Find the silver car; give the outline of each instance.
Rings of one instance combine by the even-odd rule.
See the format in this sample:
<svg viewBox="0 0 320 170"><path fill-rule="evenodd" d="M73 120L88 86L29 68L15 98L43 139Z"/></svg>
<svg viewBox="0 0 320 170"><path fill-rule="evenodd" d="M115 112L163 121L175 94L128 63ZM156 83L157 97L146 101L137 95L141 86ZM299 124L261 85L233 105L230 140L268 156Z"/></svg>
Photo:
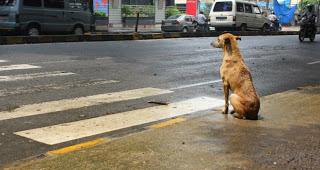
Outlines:
<svg viewBox="0 0 320 170"><path fill-rule="evenodd" d="M165 32L170 32L168 31L177 32L194 32L196 24L195 19L195 17L191 15L174 15L176 16L171 16L167 18L168 19L162 21L161 30Z"/></svg>

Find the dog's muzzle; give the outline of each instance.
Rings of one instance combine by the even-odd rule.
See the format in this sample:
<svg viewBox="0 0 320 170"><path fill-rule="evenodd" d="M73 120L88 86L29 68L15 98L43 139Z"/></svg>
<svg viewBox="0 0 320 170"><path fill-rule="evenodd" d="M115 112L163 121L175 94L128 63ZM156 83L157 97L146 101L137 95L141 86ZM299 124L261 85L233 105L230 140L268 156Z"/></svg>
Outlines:
<svg viewBox="0 0 320 170"><path fill-rule="evenodd" d="M210 45L215 48L220 48L219 44L216 42L212 42Z"/></svg>

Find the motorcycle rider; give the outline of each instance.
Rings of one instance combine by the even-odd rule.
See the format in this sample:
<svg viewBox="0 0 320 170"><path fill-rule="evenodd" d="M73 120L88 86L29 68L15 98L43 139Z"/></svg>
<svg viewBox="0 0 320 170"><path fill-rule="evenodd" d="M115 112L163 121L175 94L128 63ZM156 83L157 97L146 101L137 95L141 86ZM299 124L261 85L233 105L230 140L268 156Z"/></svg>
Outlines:
<svg viewBox="0 0 320 170"><path fill-rule="evenodd" d="M305 10L304 11L301 16L301 26L304 27L309 25L310 26L315 27L315 15L313 13L313 5L309 4L310 5L307 5Z"/></svg>
<svg viewBox="0 0 320 170"><path fill-rule="evenodd" d="M280 28L279 20L278 19L274 12L272 11L270 15L269 14L268 18L272 23L271 28L275 30L276 31L278 31Z"/></svg>
<svg viewBox="0 0 320 170"><path fill-rule="evenodd" d="M306 6L306 11L305 9L301 16L302 19L305 18L305 22L306 22L312 19L312 18L314 14L312 13L313 9L313 5L309 4Z"/></svg>
<svg viewBox="0 0 320 170"><path fill-rule="evenodd" d="M302 14L300 16L300 29L299 38L302 42L305 37L309 37L311 41L313 41L315 37L316 31L317 27L316 29L315 21L316 17L313 13L313 10L314 6L309 4L309 5L306 6L304 10L303 8Z"/></svg>
<svg viewBox="0 0 320 170"><path fill-rule="evenodd" d="M269 20L273 22L273 21L277 20L277 17L273 11L272 11L270 15L268 17Z"/></svg>
<svg viewBox="0 0 320 170"><path fill-rule="evenodd" d="M198 14L196 19L199 27L199 30L202 31L200 32L205 31L205 29L207 22L206 24L207 19L204 14L203 11L200 11L199 14Z"/></svg>

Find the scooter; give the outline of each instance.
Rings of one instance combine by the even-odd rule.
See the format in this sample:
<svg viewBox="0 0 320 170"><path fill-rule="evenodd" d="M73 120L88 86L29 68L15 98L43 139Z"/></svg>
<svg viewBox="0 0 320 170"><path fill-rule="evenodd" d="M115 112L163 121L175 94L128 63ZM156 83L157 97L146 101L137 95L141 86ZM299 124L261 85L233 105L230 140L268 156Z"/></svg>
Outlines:
<svg viewBox="0 0 320 170"><path fill-rule="evenodd" d="M314 14L310 19L308 19L304 17L301 20L299 35L299 38L300 42L303 42L305 38L309 38L312 43L315 39L316 34L317 30L315 23L315 18L316 18Z"/></svg>
<svg viewBox="0 0 320 170"><path fill-rule="evenodd" d="M270 31L276 31L277 32L282 30L282 28L281 24L280 24L278 19L277 19L273 21L271 21L270 28L269 27Z"/></svg>

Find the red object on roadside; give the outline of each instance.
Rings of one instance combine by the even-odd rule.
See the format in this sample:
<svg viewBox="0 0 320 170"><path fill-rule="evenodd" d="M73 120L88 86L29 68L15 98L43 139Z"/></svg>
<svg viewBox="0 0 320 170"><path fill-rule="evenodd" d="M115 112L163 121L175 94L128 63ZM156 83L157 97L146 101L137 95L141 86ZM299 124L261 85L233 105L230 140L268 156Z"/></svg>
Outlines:
<svg viewBox="0 0 320 170"><path fill-rule="evenodd" d="M186 5L186 13L187 15L191 15L196 16L197 14L197 0L187 0Z"/></svg>

